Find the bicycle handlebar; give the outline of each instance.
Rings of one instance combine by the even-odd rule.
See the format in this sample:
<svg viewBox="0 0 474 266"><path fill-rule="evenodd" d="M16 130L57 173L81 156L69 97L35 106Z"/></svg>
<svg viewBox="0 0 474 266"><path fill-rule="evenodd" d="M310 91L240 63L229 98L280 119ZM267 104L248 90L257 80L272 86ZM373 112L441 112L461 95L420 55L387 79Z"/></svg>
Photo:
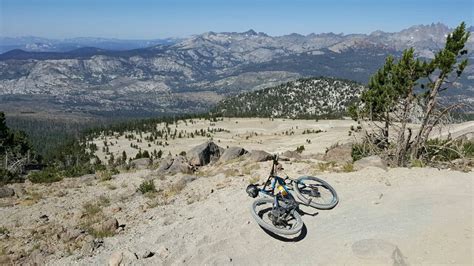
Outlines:
<svg viewBox="0 0 474 266"><path fill-rule="evenodd" d="M273 161L273 163L274 165L278 165L278 160L279 156L276 154L274 154L272 159Z"/></svg>

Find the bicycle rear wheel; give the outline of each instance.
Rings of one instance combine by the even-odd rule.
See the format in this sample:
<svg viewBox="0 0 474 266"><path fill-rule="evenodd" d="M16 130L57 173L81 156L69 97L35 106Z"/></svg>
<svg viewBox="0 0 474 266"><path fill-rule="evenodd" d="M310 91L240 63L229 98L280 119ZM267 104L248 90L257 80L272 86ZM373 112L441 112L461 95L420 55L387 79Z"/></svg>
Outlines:
<svg viewBox="0 0 474 266"><path fill-rule="evenodd" d="M306 205L314 207L314 208L326 210L334 208L338 204L339 200L336 192L334 188L325 181L316 177L308 176L302 176L297 179L293 184L294 190L297 197Z"/></svg>
<svg viewBox="0 0 474 266"><path fill-rule="evenodd" d="M251 207L251 213L253 217L259 225L265 229L270 231L276 234L285 235L294 235L298 233L302 230L303 226L303 222L301 217L299 213L294 209L284 214L284 219L280 219L279 223L274 223L272 220L272 216L275 212L274 203L274 198L261 198L254 201Z"/></svg>

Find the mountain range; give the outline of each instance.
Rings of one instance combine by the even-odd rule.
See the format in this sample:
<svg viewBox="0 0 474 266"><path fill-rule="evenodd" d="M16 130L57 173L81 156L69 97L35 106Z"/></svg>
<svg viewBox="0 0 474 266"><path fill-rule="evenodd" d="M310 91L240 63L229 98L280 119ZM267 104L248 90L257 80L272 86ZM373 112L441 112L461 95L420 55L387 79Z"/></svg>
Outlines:
<svg viewBox="0 0 474 266"><path fill-rule="evenodd" d="M38 105L61 110L115 115L119 112L145 114L200 112L207 110L225 97L247 91L261 89L304 77L323 76L348 79L367 84L369 76L380 67L388 54L400 55L402 50L414 46L417 56L424 58L432 58L435 52L443 46L446 36L453 30L441 23L428 25L419 25L394 33L379 31L368 34L339 34L329 33L302 35L292 34L276 37L251 30L244 32L209 32L170 43L161 43L149 47L124 50L104 49L96 46L64 51L35 52L20 50L11 50L0 55L0 103L4 106L27 106L33 101ZM474 68L469 64L462 77L444 96L447 101L462 101L472 104L474 100ZM474 42L471 37L467 44L470 60L473 56Z"/></svg>
<svg viewBox="0 0 474 266"><path fill-rule="evenodd" d="M83 37L63 39L52 39L33 36L11 37L0 37L0 53L4 53L16 49L33 52L65 52L84 47L94 47L102 49L115 50L126 50L150 47L151 46L163 44L172 44L177 42L181 39L177 38L151 39L152 40L130 40L110 38L105 38Z"/></svg>

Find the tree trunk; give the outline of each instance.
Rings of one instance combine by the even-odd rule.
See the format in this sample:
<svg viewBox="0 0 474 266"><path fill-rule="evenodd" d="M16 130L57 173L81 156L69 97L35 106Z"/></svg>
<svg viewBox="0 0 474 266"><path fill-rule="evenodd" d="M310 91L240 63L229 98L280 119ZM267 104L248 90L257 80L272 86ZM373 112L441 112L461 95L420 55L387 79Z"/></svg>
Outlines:
<svg viewBox="0 0 474 266"><path fill-rule="evenodd" d="M437 95L440 88L444 80L444 74L440 74L434 85L428 98L428 102L422 123L418 132L415 138L415 142L413 144L412 154L411 155L412 159L419 159L420 154L419 153L421 146L425 144L427 137L424 136L429 136L430 131L431 133L432 125L430 128L429 121L432 113L436 105L437 101Z"/></svg>
<svg viewBox="0 0 474 266"><path fill-rule="evenodd" d="M397 166L403 166L404 160L408 147L405 143L409 143L411 137L411 133L410 131L409 137L405 142L405 134L406 126L408 122L408 118L412 99L412 94L410 93L406 100L403 110L401 124L401 128L397 139L396 158L395 156Z"/></svg>

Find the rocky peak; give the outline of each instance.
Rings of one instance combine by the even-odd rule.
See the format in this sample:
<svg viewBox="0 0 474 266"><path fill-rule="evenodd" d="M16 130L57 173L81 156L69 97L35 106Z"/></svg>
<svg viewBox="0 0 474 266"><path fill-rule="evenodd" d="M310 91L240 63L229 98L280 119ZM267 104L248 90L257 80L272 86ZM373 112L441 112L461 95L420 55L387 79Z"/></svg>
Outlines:
<svg viewBox="0 0 474 266"><path fill-rule="evenodd" d="M252 29L250 29L247 31L242 33L243 35L254 36L258 35L259 34Z"/></svg>

